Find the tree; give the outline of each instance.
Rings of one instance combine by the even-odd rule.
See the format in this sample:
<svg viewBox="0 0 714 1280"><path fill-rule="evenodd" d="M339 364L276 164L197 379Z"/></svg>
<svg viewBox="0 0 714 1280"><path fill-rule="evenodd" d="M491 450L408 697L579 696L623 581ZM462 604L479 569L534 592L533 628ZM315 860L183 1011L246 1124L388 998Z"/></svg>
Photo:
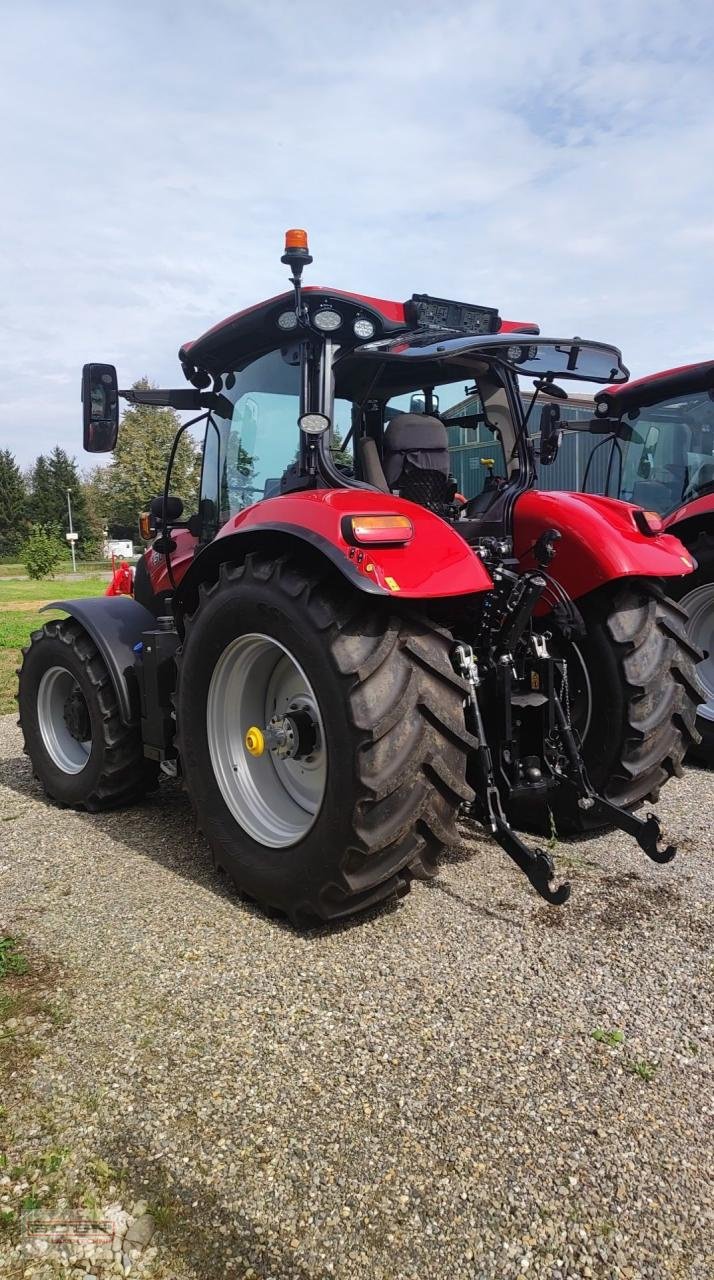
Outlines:
<svg viewBox="0 0 714 1280"><path fill-rule="evenodd" d="M174 409L135 405L126 410L122 418L116 448L109 466L96 470L90 482L100 495L100 505L111 532L128 531L138 541L138 514L147 509L151 499L163 493L166 469L170 452L180 421ZM171 493L183 500L187 513L196 512L200 471L200 454L193 439L185 433L179 445L172 470ZM149 389L151 385L145 378L133 384L136 390Z"/></svg>
<svg viewBox="0 0 714 1280"><path fill-rule="evenodd" d="M17 554L25 541L29 530L29 504L26 484L21 472L12 454L8 449L0 450L0 557L7 557Z"/></svg>
<svg viewBox="0 0 714 1280"><path fill-rule="evenodd" d="M53 574L54 569L65 559L66 553L65 548L56 535L46 528L38 525L33 525L29 537L22 550L22 559L30 578L39 579Z"/></svg>
<svg viewBox="0 0 714 1280"><path fill-rule="evenodd" d="M345 450L343 446L343 442L341 434L338 428L334 427L332 431L329 445L331 457L333 462L338 468L347 470L351 472L353 467L353 458L351 449Z"/></svg>
<svg viewBox="0 0 714 1280"><path fill-rule="evenodd" d="M90 557L96 553L99 531L89 509L76 461L57 445L48 456L40 455L35 463L31 480L31 510L33 522L45 528L56 531L61 538L69 531L68 489L72 508L72 523L74 531L78 533L77 549L80 556Z"/></svg>

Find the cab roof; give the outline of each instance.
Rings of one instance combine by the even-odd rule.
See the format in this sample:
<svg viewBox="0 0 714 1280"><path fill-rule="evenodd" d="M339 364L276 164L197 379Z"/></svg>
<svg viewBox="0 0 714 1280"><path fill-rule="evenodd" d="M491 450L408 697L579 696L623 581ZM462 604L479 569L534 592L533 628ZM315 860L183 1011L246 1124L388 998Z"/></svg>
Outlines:
<svg viewBox="0 0 714 1280"><path fill-rule="evenodd" d="M636 409L651 406L661 401L701 390L708 390L714 387L714 361L706 361L666 369L631 381L623 385L611 385L597 393L594 398L597 405L605 405L610 412L621 414Z"/></svg>
<svg viewBox="0 0 714 1280"><path fill-rule="evenodd" d="M280 330L277 322L281 313L294 309L294 293L290 290L241 310L215 325L195 340L184 343L179 351L179 358L188 378L195 369L215 374L237 369L291 339L291 334ZM363 315L375 323L375 337L385 338L412 330L415 326L413 318L409 314L410 303L377 298L328 287L310 285L303 287L302 294L306 301L337 305L345 314L345 324L351 327L355 319ZM540 328L531 322L500 321L499 333L517 332L538 334ZM353 339L353 345L358 346L358 339Z"/></svg>

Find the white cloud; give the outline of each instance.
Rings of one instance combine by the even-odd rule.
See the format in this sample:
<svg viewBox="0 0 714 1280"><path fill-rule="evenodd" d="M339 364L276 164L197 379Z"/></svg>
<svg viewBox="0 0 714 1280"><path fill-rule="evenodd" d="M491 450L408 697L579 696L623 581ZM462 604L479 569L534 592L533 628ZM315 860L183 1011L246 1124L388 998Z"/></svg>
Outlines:
<svg viewBox="0 0 714 1280"><path fill-rule="evenodd" d="M490 0L336 5L317 0L298 12L286 1L185 3L30 3L5 13L0 65L5 195L0 216L3 257L0 303L6 385L0 388L0 436L25 462L57 441L79 450L79 369L85 359L115 360L124 383L145 372L166 383L179 379L176 348L223 316L285 287L279 244L285 226L308 225L315 255L310 280L399 299L421 289L500 306L503 315L535 320L557 335L575 332L620 343L633 374L713 353L711 252L714 22L709 4L694 0L683 15L668 3L565 2L526 10Z"/></svg>

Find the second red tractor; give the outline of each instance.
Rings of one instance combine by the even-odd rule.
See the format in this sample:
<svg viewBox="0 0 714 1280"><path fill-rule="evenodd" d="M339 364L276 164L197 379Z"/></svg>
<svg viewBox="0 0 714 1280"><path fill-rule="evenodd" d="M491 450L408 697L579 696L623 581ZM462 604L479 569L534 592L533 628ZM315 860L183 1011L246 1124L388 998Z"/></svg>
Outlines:
<svg viewBox="0 0 714 1280"><path fill-rule="evenodd" d="M619 386L608 387L596 396L596 418L592 425L607 461L602 488L607 493L650 509L661 521L661 529L679 537L697 564L694 572L668 584L669 593L688 611L688 634L693 644L705 654L696 671L703 687L696 723L702 741L692 752L709 763L714 762L714 361L707 361L671 369Z"/></svg>

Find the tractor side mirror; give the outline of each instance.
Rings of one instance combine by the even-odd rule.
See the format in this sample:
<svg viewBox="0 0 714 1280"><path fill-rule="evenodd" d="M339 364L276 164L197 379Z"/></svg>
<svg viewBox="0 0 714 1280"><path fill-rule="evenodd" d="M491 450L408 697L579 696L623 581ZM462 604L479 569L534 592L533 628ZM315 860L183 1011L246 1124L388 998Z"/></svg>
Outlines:
<svg viewBox="0 0 714 1280"><path fill-rule="evenodd" d="M156 527L162 527L173 524L181 518L184 509L182 500L178 497L169 495L167 499L165 517L164 516L164 500L162 495L152 499L150 503L150 513Z"/></svg>
<svg viewBox="0 0 714 1280"><path fill-rule="evenodd" d="M82 379L83 429L83 446L85 451L92 453L103 453L112 452L116 446L119 424L118 386L116 369L113 365L99 364L87 364L83 366Z"/></svg>
<svg viewBox="0 0 714 1280"><path fill-rule="evenodd" d="M540 416L540 447L539 456L541 465L545 466L550 465L555 461L559 450L562 438L562 430L560 426L560 406L556 403L542 405Z"/></svg>

